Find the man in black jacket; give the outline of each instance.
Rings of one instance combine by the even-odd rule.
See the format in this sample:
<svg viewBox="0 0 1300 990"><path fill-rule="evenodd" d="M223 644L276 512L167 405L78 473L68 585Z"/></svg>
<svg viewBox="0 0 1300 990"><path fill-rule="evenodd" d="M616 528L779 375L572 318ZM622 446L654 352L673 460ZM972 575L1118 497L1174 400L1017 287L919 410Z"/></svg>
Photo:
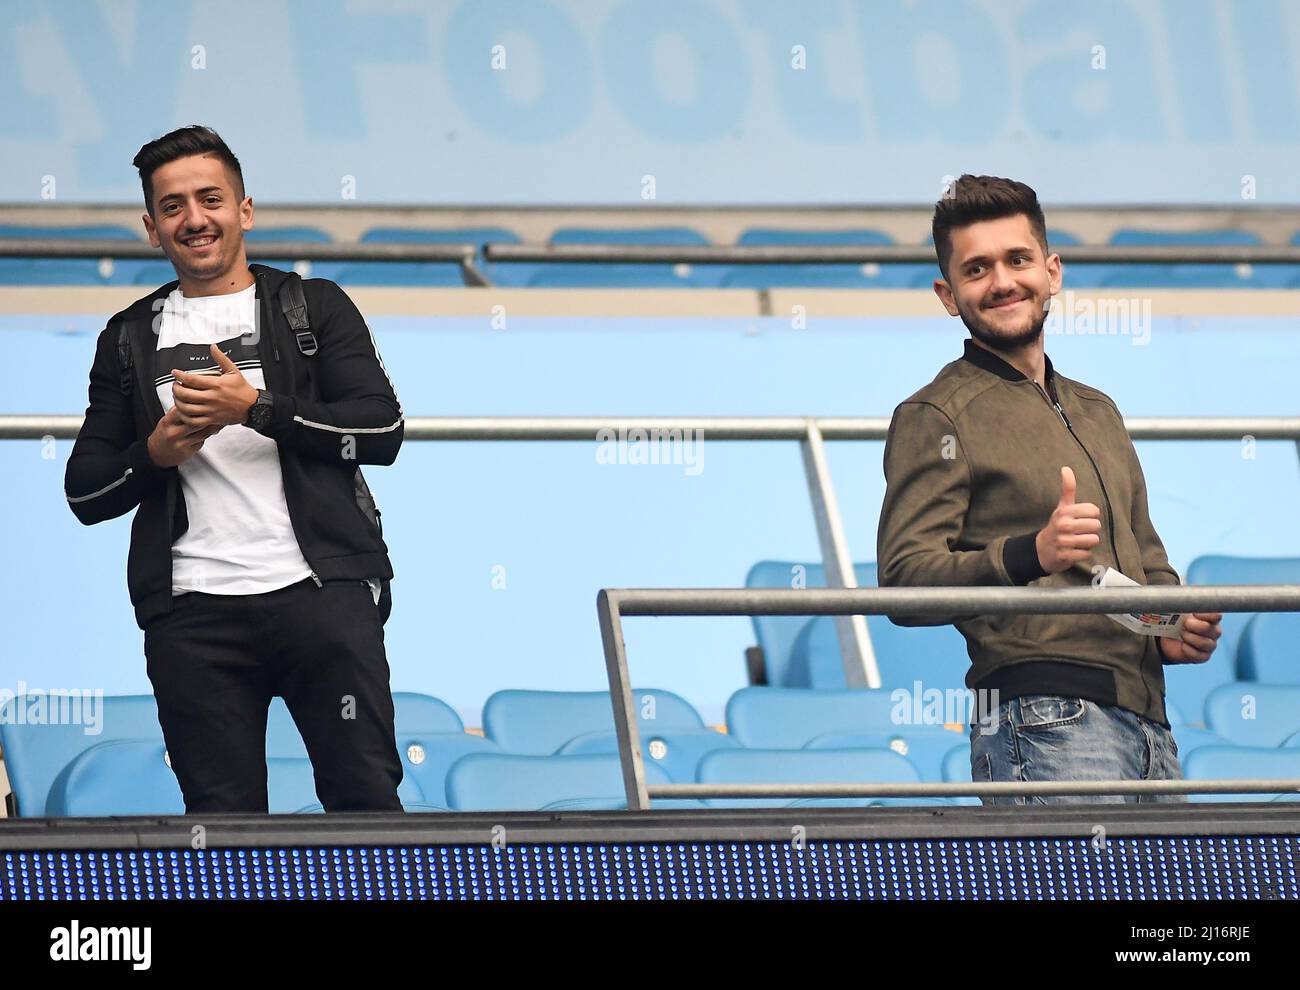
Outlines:
<svg viewBox="0 0 1300 990"><path fill-rule="evenodd" d="M401 774L379 596L393 572L381 533L358 502L359 464L393 464L403 438L403 413L372 336L356 307L336 284L316 278L302 283L311 331L295 333L282 310L281 290L294 275L247 262L242 234L253 227L253 207L237 160L215 131L192 125L145 144L136 157L147 210L143 220L152 244L162 249L179 277L112 317L99 338L90 375L89 406L66 470L65 492L76 518L89 525L134 510L127 581L171 763L189 812L265 812L268 807L265 738L270 700L281 695L301 732L313 765L318 796L326 810L402 810L396 793Z"/></svg>

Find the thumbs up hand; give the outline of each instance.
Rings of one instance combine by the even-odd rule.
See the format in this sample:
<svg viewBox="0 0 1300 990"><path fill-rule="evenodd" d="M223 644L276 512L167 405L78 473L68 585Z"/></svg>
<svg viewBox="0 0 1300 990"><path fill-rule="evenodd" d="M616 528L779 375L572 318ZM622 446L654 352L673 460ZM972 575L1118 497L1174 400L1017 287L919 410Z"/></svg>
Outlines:
<svg viewBox="0 0 1300 990"><path fill-rule="evenodd" d="M185 372L173 369L175 407L182 422L191 427L223 426L243 423L251 406L257 399L257 389L250 385L233 361L214 343L210 348L221 374Z"/></svg>
<svg viewBox="0 0 1300 990"><path fill-rule="evenodd" d="M1061 497L1046 526L1036 536L1036 547L1040 564L1049 575L1065 570L1074 564L1088 559L1092 550L1100 541L1101 524L1099 507L1092 503L1075 503L1076 479L1071 468L1067 466L1061 468Z"/></svg>

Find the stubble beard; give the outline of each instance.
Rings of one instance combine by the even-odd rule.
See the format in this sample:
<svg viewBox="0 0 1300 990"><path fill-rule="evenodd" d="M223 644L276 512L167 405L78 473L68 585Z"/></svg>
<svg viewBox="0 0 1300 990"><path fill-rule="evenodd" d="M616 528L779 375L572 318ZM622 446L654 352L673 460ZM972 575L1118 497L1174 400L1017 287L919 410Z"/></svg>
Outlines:
<svg viewBox="0 0 1300 990"><path fill-rule="evenodd" d="M1003 352L1013 352L1032 344L1038 340L1042 333L1048 315L1046 309L1040 309L1024 330L1010 333L994 329L989 323L980 318L977 312L967 312L965 308L958 306L961 320L975 339L993 350Z"/></svg>

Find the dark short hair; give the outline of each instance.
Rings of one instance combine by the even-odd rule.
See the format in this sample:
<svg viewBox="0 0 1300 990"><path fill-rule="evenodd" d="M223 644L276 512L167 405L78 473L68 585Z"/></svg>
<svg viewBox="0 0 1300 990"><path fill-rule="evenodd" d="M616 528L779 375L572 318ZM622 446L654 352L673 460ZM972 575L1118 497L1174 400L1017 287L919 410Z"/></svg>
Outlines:
<svg viewBox="0 0 1300 990"><path fill-rule="evenodd" d="M245 195L242 171L238 160L222 138L211 128L200 125L189 125L172 131L143 145L133 160L133 165L138 168L143 189L145 204L149 214L153 216L153 191L152 176L159 167L175 160L189 156L211 154L220 160L233 176L238 197L241 201Z"/></svg>
<svg viewBox="0 0 1300 990"><path fill-rule="evenodd" d="M1005 178L963 174L936 204L932 222L933 241L942 275L946 280L952 253L951 230L979 222L1019 215L1026 216L1045 256L1048 252L1045 219L1035 191L1026 184Z"/></svg>

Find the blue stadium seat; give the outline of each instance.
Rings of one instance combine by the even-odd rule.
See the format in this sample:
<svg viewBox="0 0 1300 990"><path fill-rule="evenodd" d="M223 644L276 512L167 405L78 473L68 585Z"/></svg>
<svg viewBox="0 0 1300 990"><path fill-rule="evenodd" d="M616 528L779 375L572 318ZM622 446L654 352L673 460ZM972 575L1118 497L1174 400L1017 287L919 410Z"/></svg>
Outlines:
<svg viewBox="0 0 1300 990"><path fill-rule="evenodd" d="M421 801L414 801L402 800L403 811L410 813L447 813L451 809ZM293 813L302 814L319 814L324 813L323 805L318 802L313 803L298 809Z"/></svg>
<svg viewBox="0 0 1300 990"><path fill-rule="evenodd" d="M275 758L291 759L296 758L306 758L308 754L302 737L282 698L274 697L268 710L266 752L268 759Z"/></svg>
<svg viewBox="0 0 1300 990"><path fill-rule="evenodd" d="M377 227L365 231L360 238L360 243L459 244L475 244L481 247L487 243L520 243L519 235L506 228L494 226L431 228Z"/></svg>
<svg viewBox="0 0 1300 990"><path fill-rule="evenodd" d="M47 812L49 816L88 817L137 815L180 815L184 813L184 801L176 777L166 761L164 744L158 739L115 739L92 746L75 758L50 792Z"/></svg>
<svg viewBox="0 0 1300 990"><path fill-rule="evenodd" d="M1260 265L1256 268L1260 276L1272 286L1283 288L1300 288L1300 266L1286 265L1278 265L1272 266ZM1300 246L1300 232L1296 232L1289 242L1290 246Z"/></svg>
<svg viewBox="0 0 1300 990"><path fill-rule="evenodd" d="M129 282L131 266L139 263L124 259L66 258L0 258L0 285L91 285L120 284L124 279ZM140 241L140 236L121 225L93 225L59 226L0 224L0 239L18 240L33 239L60 240L100 240Z"/></svg>
<svg viewBox="0 0 1300 990"><path fill-rule="evenodd" d="M689 265L638 263L553 263L500 264L493 267L500 284L555 288L612 287L659 288L688 288L709 284L710 275ZM549 241L553 245L580 244L704 246L710 242L698 232L688 227L658 227L613 229L570 227L557 229Z"/></svg>
<svg viewBox="0 0 1300 990"><path fill-rule="evenodd" d="M538 810L563 812L570 811L627 811L626 799L607 799L569 799L552 802ZM674 798L656 798L651 800L650 811L671 810L697 810L707 808L707 804L701 800Z"/></svg>
<svg viewBox="0 0 1300 990"><path fill-rule="evenodd" d="M446 262L359 261L339 264L331 275L317 266L312 273L346 284L356 285L429 286L461 287L465 284L458 264ZM479 245L480 261L484 243L519 243L519 237L507 228L489 227L425 228L378 227L363 232L360 243L417 244L455 244L470 243Z"/></svg>
<svg viewBox="0 0 1300 990"><path fill-rule="evenodd" d="M626 810L627 804L625 799L608 798L610 799L566 799L553 802L542 807L540 811L609 811Z"/></svg>
<svg viewBox="0 0 1300 990"><path fill-rule="evenodd" d="M882 730L895 731L901 728L895 717L896 703L885 690L853 689L830 691L768 687L747 687L734 692L725 707L729 733L744 747L760 749L801 749L818 736L829 732Z"/></svg>
<svg viewBox="0 0 1300 990"><path fill-rule="evenodd" d="M789 683L791 655L796 640L810 618L802 616L753 616L751 619L758 645L763 651L769 685L786 687ZM822 564L768 560L755 563L745 577L745 588L789 589L799 587L819 588L826 586L825 570ZM871 587L876 585L876 565L872 563L858 563L854 565L857 582L860 587Z"/></svg>
<svg viewBox="0 0 1300 990"><path fill-rule="evenodd" d="M1178 752L1180 763L1189 754L1195 750L1207 746L1224 746L1231 745L1230 741L1207 729L1189 727L1184 725L1175 725L1171 730Z"/></svg>
<svg viewBox="0 0 1300 990"><path fill-rule="evenodd" d="M464 287L465 283L458 264L450 262L362 261L341 263L334 273L322 275L344 286L441 287Z"/></svg>
<svg viewBox="0 0 1300 990"><path fill-rule="evenodd" d="M838 289L884 289L929 287L938 271L933 265L881 263L847 264L808 264L756 264L734 265L721 272L718 283L721 288L760 288L799 287Z"/></svg>
<svg viewBox="0 0 1300 990"><path fill-rule="evenodd" d="M395 728L399 753L403 761L404 775L398 792L404 803L423 803L435 808L446 805L443 783L447 767L461 756L471 752L496 751L496 746L478 736L465 733L461 719L449 705L437 698L415 692L394 692ZM284 781L279 799L274 778L268 785L273 814L301 810L303 805L316 803L312 773L302 738L282 699L273 699L268 715L267 747L268 773L274 776L275 760L302 760L301 767L288 762L281 765ZM296 769L305 775L306 785L292 776ZM308 801L294 801L303 793L307 793Z"/></svg>
<svg viewBox="0 0 1300 990"><path fill-rule="evenodd" d="M1165 703L1166 715L1171 727L1174 727L1186 724L1187 721L1181 710L1170 700L1166 698Z"/></svg>
<svg viewBox="0 0 1300 990"><path fill-rule="evenodd" d="M697 777L699 783L730 784L890 783L918 783L920 777L915 767L903 757L887 749L766 750L762 749L733 749L713 752L701 761ZM705 803L713 807L772 807L777 806L854 807L948 803L939 799L897 798L780 798L705 798Z"/></svg>
<svg viewBox="0 0 1300 990"><path fill-rule="evenodd" d="M922 689L962 689L969 661L964 638L953 626L899 627L884 616L867 616L867 625L884 687L913 689L916 681L922 682ZM763 649L770 686L832 689L846 687L834 617L758 616L751 618L759 646ZM791 589L799 576L804 587L826 587L825 570L822 564L775 561L756 562L746 577L746 587ZM858 587L877 587L877 567L873 561L854 564Z"/></svg>
<svg viewBox="0 0 1300 990"><path fill-rule="evenodd" d="M556 692L521 690L502 690L489 697L482 710L485 735L509 754L553 755L572 738L592 732L614 732L611 698L608 692ZM641 734L674 730L701 730L705 728L703 721L693 707L678 695L662 690L633 690Z"/></svg>
<svg viewBox="0 0 1300 990"><path fill-rule="evenodd" d="M1300 779L1300 750L1292 748L1230 746L1209 746L1196 749L1183 763L1184 777L1189 780L1235 779ZM1249 802L1272 801L1284 797L1295 798L1279 792L1258 794L1211 794L1189 795L1190 801L1219 802L1226 801Z"/></svg>
<svg viewBox="0 0 1300 990"><path fill-rule="evenodd" d="M398 729L397 744L404 771L403 788L410 782L418 788L422 800L431 804L444 807L448 805L445 784L448 770L459 758L472 753L496 753L501 751L495 743L482 737L463 732L404 732Z"/></svg>
<svg viewBox="0 0 1300 990"><path fill-rule="evenodd" d="M903 627L895 625L886 616L867 616L867 624L883 688L914 690L926 691L934 688L942 691L964 689L965 675L970 665L964 638L953 626ZM786 686L820 689L842 689L846 686L836 624L833 616L818 616L806 622L792 648Z"/></svg>
<svg viewBox="0 0 1300 990"><path fill-rule="evenodd" d="M950 749L944 758L942 770L944 782L968 782L972 781L971 764L971 747L968 737L963 744L957 745Z"/></svg>
<svg viewBox="0 0 1300 990"><path fill-rule="evenodd" d="M131 260L129 267L123 261L119 267L120 275L134 285L160 287L178 279L171 262L164 260L137 260Z"/></svg>
<svg viewBox="0 0 1300 990"><path fill-rule="evenodd" d="M417 692L392 692L395 712L395 726L397 734L422 733L464 733L464 726L460 717L450 705L438 698Z"/></svg>
<svg viewBox="0 0 1300 990"><path fill-rule="evenodd" d="M1129 264L1116 266L1099 283L1105 287L1140 288L1241 288L1268 287L1269 281L1261 276L1264 267L1274 268L1278 266L1236 266L1228 264ZM1231 229L1188 231L1151 230L1123 228L1112 234L1111 245L1155 246L1199 245L1208 246L1256 245L1261 243L1258 236L1246 231Z"/></svg>
<svg viewBox="0 0 1300 990"><path fill-rule="evenodd" d="M153 695L105 696L98 731L88 736L82 724L30 724L17 718L17 707L30 705L25 696L9 702L0 718L0 744L4 751L5 762L20 817L39 817L64 813L52 809L66 803L67 778L78 755L102 743L122 739L164 742ZM307 762L307 752L301 736L282 698L273 698L268 711L266 749L269 767L276 760ZM460 718L442 702L424 695L400 693L394 695L398 726L439 730L454 726L458 737ZM281 802L281 810L294 810L291 797ZM470 742L469 748L482 749L491 744ZM455 757L449 754L443 762L443 767ZM442 795L434 794L433 803Z"/></svg>
<svg viewBox="0 0 1300 990"><path fill-rule="evenodd" d="M746 229L737 240L737 244L743 246L822 246L847 245L880 246L896 243L890 235L882 231L869 228L843 229L829 229L825 230L759 227Z"/></svg>
<svg viewBox="0 0 1300 990"><path fill-rule="evenodd" d="M1057 253L1058 248L1065 246L1076 246L1082 243L1081 239L1077 236L1069 232L1055 228L1048 227L1047 232L1049 252Z"/></svg>
<svg viewBox="0 0 1300 990"><path fill-rule="evenodd" d="M1167 693L1190 719L1203 713L1205 698L1215 686L1245 678L1238 666L1239 639L1254 613L1233 613L1223 613L1222 635L1215 652L1207 663L1165 666ZM1300 558L1253 558L1206 554L1193 560L1187 569L1186 582L1190 585L1292 584L1300 582Z"/></svg>
<svg viewBox="0 0 1300 990"><path fill-rule="evenodd" d="M317 801L313 768L308 758L267 757L267 770L268 812L272 814L292 814L305 806Z"/></svg>
<svg viewBox="0 0 1300 990"><path fill-rule="evenodd" d="M321 808L316 791L314 772L310 760L303 758L267 758L268 813L273 814L301 813L309 809ZM398 788L398 796L403 805L430 803L436 807L436 802L427 802L416 781L404 777Z"/></svg>
<svg viewBox="0 0 1300 990"><path fill-rule="evenodd" d="M495 265L485 262L483 256L483 246L488 243L509 244L521 243L519 236L507 228L495 226L424 228L381 227L372 228L363 233L360 239L360 243L417 244L476 244L478 267L495 283L499 282ZM457 266L449 266L454 269L455 280L448 284L463 285L463 280ZM363 263L357 271L364 274L369 266L383 263ZM356 272L348 276L357 284L366 284L356 281Z"/></svg>
<svg viewBox="0 0 1300 990"><path fill-rule="evenodd" d="M445 779L449 766L462 756L476 752L499 752L497 745L479 735L466 733L461 718L452 708L440 699L414 692L393 692L396 740L405 775L398 794L404 794L409 782L417 787L421 796L420 801L434 808L446 808Z"/></svg>
<svg viewBox="0 0 1300 990"><path fill-rule="evenodd" d="M655 729L643 733L641 739L643 761L661 767L673 783L693 783L700 758L716 749L733 748L741 745L727 734L708 729L666 731ZM602 731L583 734L570 740L561 747L556 755L578 755L619 754L616 733Z"/></svg>
<svg viewBox="0 0 1300 990"><path fill-rule="evenodd" d="M0 239L21 240L139 240L140 238L135 232L123 226L115 224L56 226L23 224L0 224Z"/></svg>
<svg viewBox="0 0 1300 990"><path fill-rule="evenodd" d="M1100 287L1105 284L1106 279L1116 272L1121 265L1065 262L1063 273L1063 289L1088 289ZM1049 250L1057 254L1061 248L1079 245L1083 243L1079 237L1067 232L1049 228L1047 232Z"/></svg>
<svg viewBox="0 0 1300 990"><path fill-rule="evenodd" d="M94 705L90 710L83 708L81 723L33 724L28 715L49 704L48 696L22 695L7 702L0 711L0 743L19 817L44 817L47 813L47 803L57 778L79 754L98 744L119 739L163 739L153 695L104 696L97 705L90 699L81 699Z"/></svg>
<svg viewBox="0 0 1300 990"><path fill-rule="evenodd" d="M1300 730L1300 684L1283 685L1241 681L1223 685L1213 690L1206 699L1205 711L1208 728L1232 744L1247 746L1280 746L1291 736Z"/></svg>
<svg viewBox="0 0 1300 990"><path fill-rule="evenodd" d="M527 286L534 288L692 288L702 286L693 267L688 265L568 263L539 263L538 268L528 279Z"/></svg>
<svg viewBox="0 0 1300 990"><path fill-rule="evenodd" d="M971 748L968 736L963 743L950 749L944 758L942 766L942 778L944 782L969 783L973 781L971 765ZM982 804L982 799L974 796L958 796L948 798L949 802L956 805L977 806Z"/></svg>
<svg viewBox="0 0 1300 990"><path fill-rule="evenodd" d="M286 270L296 269L305 277L323 277L337 280L336 276L341 269L341 263L330 261L309 261L291 258L264 258L257 253L255 246L262 242L297 241L309 243L331 243L332 239L329 234L319 228L303 225L280 225L276 226L257 226L243 234L246 245L252 245L247 250L251 261Z"/></svg>
<svg viewBox="0 0 1300 990"><path fill-rule="evenodd" d="M922 780L928 782L941 782L943 778L943 765L945 759L955 746L959 749L963 734L938 727L921 726L869 731L857 730L822 733L808 742L804 749L887 749L905 757L917 770Z"/></svg>
<svg viewBox="0 0 1300 990"><path fill-rule="evenodd" d="M919 268L932 273L934 265L894 264L762 264L729 266L722 270L718 284L727 287L760 288L786 286L811 286L831 288L895 288L908 286ZM736 244L744 246L780 246L889 245L894 243L893 237L882 231L871 229L810 230L805 229L751 228L743 232Z"/></svg>
<svg viewBox="0 0 1300 990"><path fill-rule="evenodd" d="M595 810L605 809L626 798L618 756L533 756L492 753L479 753L465 756L455 762L447 774L446 791L450 807L455 811L538 810L562 801L569 802L569 810L588 808ZM647 784L660 785L670 783L665 773L656 766L646 765Z"/></svg>
<svg viewBox="0 0 1300 990"><path fill-rule="evenodd" d="M691 246L706 246L710 243L706 237L692 228L683 226L660 226L662 227L618 228L565 227L554 231L550 239L550 244L605 244Z"/></svg>
<svg viewBox="0 0 1300 990"><path fill-rule="evenodd" d="M1240 638L1237 653L1237 671L1242 680L1272 683L1300 684L1300 613L1256 613L1247 623Z"/></svg>
<svg viewBox="0 0 1300 990"><path fill-rule="evenodd" d="M253 243L264 242L278 242L332 243L332 239L329 234L319 228L302 225L280 225L278 226L256 226L250 230L244 232L244 241Z"/></svg>
<svg viewBox="0 0 1300 990"><path fill-rule="evenodd" d="M95 745L75 758L51 789L47 805L48 816L95 816L152 814L184 814L184 800L174 774L167 764L164 743L157 739L121 739ZM268 813L280 814L319 809L312 765L306 757L267 757ZM404 780L397 792L404 805L426 803L416 782Z"/></svg>

